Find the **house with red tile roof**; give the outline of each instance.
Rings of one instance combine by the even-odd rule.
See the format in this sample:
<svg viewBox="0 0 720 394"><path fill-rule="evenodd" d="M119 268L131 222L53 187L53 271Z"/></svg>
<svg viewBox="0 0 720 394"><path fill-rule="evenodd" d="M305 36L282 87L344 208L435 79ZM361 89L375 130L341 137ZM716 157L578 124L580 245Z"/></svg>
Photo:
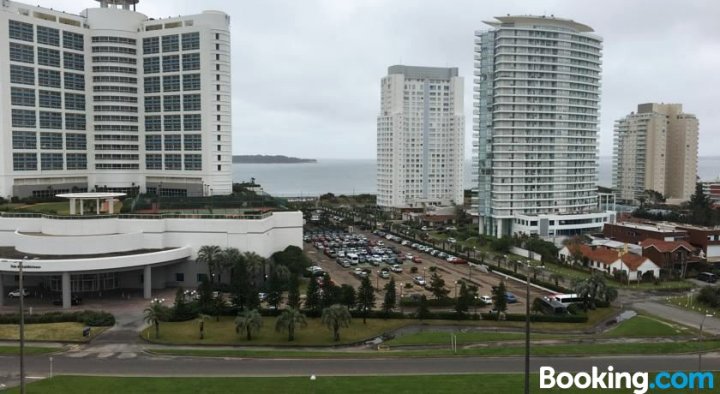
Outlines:
<svg viewBox="0 0 720 394"><path fill-rule="evenodd" d="M574 244L565 247L559 251L559 256L562 261L566 261L572 264L581 264L594 270L600 271L609 275L613 275L619 271L624 271L630 280L636 280L648 271L652 271L655 278L659 278L660 272L660 267L647 257L606 247L581 244ZM576 255L580 261L575 261Z"/></svg>
<svg viewBox="0 0 720 394"><path fill-rule="evenodd" d="M668 241L657 239L649 238L639 243L642 248L642 255L649 258L663 269L679 272L681 277L684 277L689 268L699 262L699 258L696 254L697 248L686 241Z"/></svg>

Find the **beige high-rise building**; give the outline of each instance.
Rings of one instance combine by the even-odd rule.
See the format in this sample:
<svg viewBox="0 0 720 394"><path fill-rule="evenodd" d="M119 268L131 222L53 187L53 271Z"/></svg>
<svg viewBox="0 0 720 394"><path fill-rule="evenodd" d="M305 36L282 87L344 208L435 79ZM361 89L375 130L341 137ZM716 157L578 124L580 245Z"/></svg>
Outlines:
<svg viewBox="0 0 720 394"><path fill-rule="evenodd" d="M637 113L633 113L615 122L613 173L613 186L618 192L618 200L634 201L646 190L655 190L667 198L669 203L687 201L694 192L697 172L698 140L698 120L694 115L683 113L681 104L665 104L649 103L638 105Z"/></svg>

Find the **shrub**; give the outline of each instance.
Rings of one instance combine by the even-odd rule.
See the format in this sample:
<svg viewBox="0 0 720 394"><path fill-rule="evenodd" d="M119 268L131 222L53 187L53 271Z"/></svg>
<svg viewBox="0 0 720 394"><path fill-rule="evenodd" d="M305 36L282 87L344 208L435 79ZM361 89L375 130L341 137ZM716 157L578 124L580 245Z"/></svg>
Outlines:
<svg viewBox="0 0 720 394"><path fill-rule="evenodd" d="M116 323L113 315L107 312L101 311L80 311L76 312L50 312L42 314L25 315L25 324L40 324L49 323L72 322L77 322L82 323L88 326L112 326ZM4 314L0 315L0 324L19 324L20 320L20 315L16 313L11 314Z"/></svg>
<svg viewBox="0 0 720 394"><path fill-rule="evenodd" d="M583 314L577 315L539 315L535 314L530 316L530 321L535 322L547 322L570 323L584 323L588 321L588 316ZM509 314L505 313L505 321L525 321L527 317L523 314ZM481 316L483 320L497 320L497 315L494 313L482 313Z"/></svg>

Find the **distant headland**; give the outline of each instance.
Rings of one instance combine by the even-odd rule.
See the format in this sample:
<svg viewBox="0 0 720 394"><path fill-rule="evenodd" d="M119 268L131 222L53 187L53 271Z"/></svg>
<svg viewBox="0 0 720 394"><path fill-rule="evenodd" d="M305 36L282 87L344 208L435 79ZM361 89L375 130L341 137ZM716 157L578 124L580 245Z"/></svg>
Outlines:
<svg viewBox="0 0 720 394"><path fill-rule="evenodd" d="M318 161L315 159L307 159L284 156L285 155L235 155L231 158L233 163L248 164L276 164L280 163L284 164L289 163L315 163Z"/></svg>

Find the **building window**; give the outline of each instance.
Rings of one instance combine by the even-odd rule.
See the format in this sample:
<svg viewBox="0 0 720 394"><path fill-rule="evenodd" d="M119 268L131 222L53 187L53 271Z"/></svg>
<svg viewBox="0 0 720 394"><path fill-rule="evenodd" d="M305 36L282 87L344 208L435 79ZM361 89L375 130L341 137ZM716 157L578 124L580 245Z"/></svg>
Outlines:
<svg viewBox="0 0 720 394"><path fill-rule="evenodd" d="M71 133L67 133L65 138L66 148L68 150L87 150L86 134Z"/></svg>
<svg viewBox="0 0 720 394"><path fill-rule="evenodd" d="M14 65L10 65L11 83L14 83L30 85L35 85L35 81L34 68L25 66Z"/></svg>
<svg viewBox="0 0 720 394"><path fill-rule="evenodd" d="M202 170L202 156L199 154L185 154L184 157L185 170L198 171Z"/></svg>
<svg viewBox="0 0 720 394"><path fill-rule="evenodd" d="M39 115L40 123L40 128L45 129L62 129L62 114L58 112L40 111L40 117Z"/></svg>
<svg viewBox="0 0 720 394"><path fill-rule="evenodd" d="M180 63L179 59L180 59L179 55L168 55L163 57L163 72L167 73L168 72L176 72L180 70Z"/></svg>
<svg viewBox="0 0 720 394"><path fill-rule="evenodd" d="M53 28L42 26L37 26L37 42L41 44L49 45L58 47L60 44L60 39L59 30Z"/></svg>
<svg viewBox="0 0 720 394"><path fill-rule="evenodd" d="M84 67L85 63L83 54L78 54L70 52L63 52L63 64L64 68L73 70L84 71Z"/></svg>
<svg viewBox="0 0 720 394"><path fill-rule="evenodd" d="M146 54L154 54L159 53L159 38L157 37L150 37L148 38L144 38L143 41L143 53Z"/></svg>
<svg viewBox="0 0 720 394"><path fill-rule="evenodd" d="M115 53L132 55L136 55L136 49L132 48L121 47L113 46L92 46L92 53Z"/></svg>
<svg viewBox="0 0 720 394"><path fill-rule="evenodd" d="M40 86L57 88L61 88L61 75L59 71L53 70L42 69L38 69L38 82Z"/></svg>
<svg viewBox="0 0 720 394"><path fill-rule="evenodd" d="M64 75L64 85L65 89L76 90L85 90L85 82L84 75L80 74L65 72Z"/></svg>
<svg viewBox="0 0 720 394"><path fill-rule="evenodd" d="M162 149L162 137L159 135L146 135L145 138L145 147L146 151L161 151Z"/></svg>
<svg viewBox="0 0 720 394"><path fill-rule="evenodd" d="M167 35L162 37L162 52L177 52L179 49L179 40L178 35Z"/></svg>
<svg viewBox="0 0 720 394"><path fill-rule="evenodd" d="M122 37L112 36L96 36L92 38L92 43L116 43L135 46L137 41L134 39Z"/></svg>
<svg viewBox="0 0 720 394"><path fill-rule="evenodd" d="M167 151L178 151L182 150L181 143L181 137L180 135L176 135L172 134L174 135L165 135L164 140L164 150Z"/></svg>
<svg viewBox="0 0 720 394"><path fill-rule="evenodd" d="M41 170L63 170L63 153L41 153Z"/></svg>
<svg viewBox="0 0 720 394"><path fill-rule="evenodd" d="M164 131L181 131L181 115L165 115L164 118Z"/></svg>
<svg viewBox="0 0 720 394"><path fill-rule="evenodd" d="M65 93L65 110L76 110L85 111L85 96L80 94L69 93Z"/></svg>
<svg viewBox="0 0 720 394"><path fill-rule="evenodd" d="M55 67L60 67L60 51L52 49L41 47L37 47L38 64L41 65Z"/></svg>
<svg viewBox="0 0 720 394"><path fill-rule="evenodd" d="M201 86L200 79L200 74L183 74L183 91L189 91L200 90Z"/></svg>
<svg viewBox="0 0 720 394"><path fill-rule="evenodd" d="M201 151L202 149L201 134L187 134L183 136L184 146L184 151Z"/></svg>
<svg viewBox="0 0 720 394"><path fill-rule="evenodd" d="M163 99L163 110L166 112L175 112L181 110L181 106L180 95L166 95Z"/></svg>
<svg viewBox="0 0 720 394"><path fill-rule="evenodd" d="M82 34L74 33L66 31L63 31L63 48L81 51L84 51L84 37Z"/></svg>
<svg viewBox="0 0 720 394"><path fill-rule="evenodd" d="M202 283L208 281L207 274L202 273L198 273L197 275L196 273L196 278L198 283Z"/></svg>
<svg viewBox="0 0 720 394"><path fill-rule="evenodd" d="M148 132L153 132L158 131L158 132L162 130L162 123L161 116L157 115L158 116L145 116L145 130Z"/></svg>
<svg viewBox="0 0 720 394"><path fill-rule="evenodd" d="M87 169L87 157L85 153L68 153L66 156L66 162L67 170L83 170Z"/></svg>
<svg viewBox="0 0 720 394"><path fill-rule="evenodd" d="M201 114L184 114L184 131L197 131L201 130Z"/></svg>
<svg viewBox="0 0 720 394"><path fill-rule="evenodd" d="M182 60L183 66L183 71L200 70L200 53L190 53L182 55L183 61Z"/></svg>
<svg viewBox="0 0 720 394"><path fill-rule="evenodd" d="M10 53L10 60L18 62L31 63L31 64L35 62L34 54L34 50L33 46L27 45L11 42L9 47Z"/></svg>
<svg viewBox="0 0 720 394"><path fill-rule="evenodd" d="M146 157L146 169L151 169L162 170L162 155L158 154L147 154Z"/></svg>
<svg viewBox="0 0 720 394"><path fill-rule="evenodd" d="M53 133L42 132L40 135L40 148L44 150L61 150L63 147L63 139L61 133Z"/></svg>
<svg viewBox="0 0 720 394"><path fill-rule="evenodd" d="M11 89L11 104L18 106L25 106L34 107L36 102L35 95L35 90L31 89L15 87L13 86Z"/></svg>
<svg viewBox="0 0 720 394"><path fill-rule="evenodd" d="M13 153L13 167L14 171L32 171L37 170L37 155L34 153Z"/></svg>
<svg viewBox="0 0 720 394"><path fill-rule="evenodd" d="M36 113L34 110L30 110L12 109L11 115L12 119L12 127L17 127L36 128Z"/></svg>
<svg viewBox="0 0 720 394"><path fill-rule="evenodd" d="M184 282L184 273L176 273L175 276L176 279L174 280L177 282Z"/></svg>
<svg viewBox="0 0 720 394"><path fill-rule="evenodd" d="M145 100L145 113L161 112L161 97L159 96L146 96L144 100Z"/></svg>
<svg viewBox="0 0 720 394"><path fill-rule="evenodd" d="M22 41L34 42L33 25L28 23L21 22L13 20L9 20L9 36L11 39L24 40Z"/></svg>
<svg viewBox="0 0 720 394"><path fill-rule="evenodd" d="M36 133L31 131L12 131L12 143L13 149L36 149L37 145L36 137Z"/></svg>
<svg viewBox="0 0 720 394"><path fill-rule="evenodd" d="M196 50L200 48L199 32L194 32L192 33L186 33L182 34L182 47L183 51L192 50Z"/></svg>
<svg viewBox="0 0 720 394"><path fill-rule="evenodd" d="M160 92L160 79L159 75L154 77L145 77L144 82L144 89L145 93L155 93Z"/></svg>
<svg viewBox="0 0 720 394"><path fill-rule="evenodd" d="M180 91L180 76L178 75L172 75L170 76L164 76L163 79L163 91L166 92L175 92Z"/></svg>
<svg viewBox="0 0 720 394"><path fill-rule="evenodd" d="M160 57L156 56L152 57L145 57L143 60L144 73L146 74L150 74L159 73L160 71Z"/></svg>
<svg viewBox="0 0 720 394"><path fill-rule="evenodd" d="M60 92L43 90L39 90L39 106L43 108L49 108L62 109L62 97Z"/></svg>
<svg viewBox="0 0 720 394"><path fill-rule="evenodd" d="M65 128L68 130L86 130L86 119L85 114L69 113L65 113Z"/></svg>
<svg viewBox="0 0 720 394"><path fill-rule="evenodd" d="M190 95L183 95L183 111L201 111L201 96L198 94L192 94Z"/></svg>
<svg viewBox="0 0 720 394"><path fill-rule="evenodd" d="M182 159L180 154L166 154L165 157L165 170L181 170L182 168Z"/></svg>

